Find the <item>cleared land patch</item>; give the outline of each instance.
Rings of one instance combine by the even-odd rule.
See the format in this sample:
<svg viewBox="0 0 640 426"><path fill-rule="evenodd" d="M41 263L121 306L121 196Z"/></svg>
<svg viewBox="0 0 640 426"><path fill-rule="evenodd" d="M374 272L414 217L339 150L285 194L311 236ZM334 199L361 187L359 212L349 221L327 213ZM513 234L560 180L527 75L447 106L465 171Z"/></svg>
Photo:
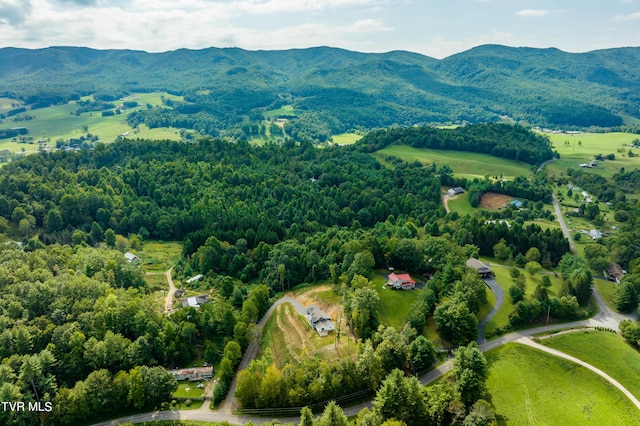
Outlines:
<svg viewBox="0 0 640 426"><path fill-rule="evenodd" d="M640 383L638 379L640 375L640 353L625 342L623 338L613 333L597 331L581 331L564 334L541 340L540 343L580 359L594 366L608 374L620 383L636 397L640 399Z"/></svg>
<svg viewBox="0 0 640 426"><path fill-rule="evenodd" d="M326 337L319 336L317 332L313 330L305 317L300 314L290 303L285 303L277 307L267 321L263 330L263 337L261 343L261 351L262 357L269 352L271 361L281 368L289 362L300 362L307 357L320 357L328 361L346 357L352 357L356 355L356 346L351 335L347 332L346 321L343 315L341 298L333 293L329 284L312 287L305 287L286 294L306 306L313 304L326 312L333 319L336 329L340 328L340 340L336 343L336 333L332 332ZM335 303L337 298L340 303Z"/></svg>
<svg viewBox="0 0 640 426"><path fill-rule="evenodd" d="M487 386L492 396L492 401L500 424L505 425L635 425L640 414L636 407L619 391L615 387L593 372L574 363L522 345L511 343L486 353L490 366Z"/></svg>
<svg viewBox="0 0 640 426"><path fill-rule="evenodd" d="M515 199L514 197L502 194L487 192L482 195L479 205L478 207L492 210L496 210Z"/></svg>

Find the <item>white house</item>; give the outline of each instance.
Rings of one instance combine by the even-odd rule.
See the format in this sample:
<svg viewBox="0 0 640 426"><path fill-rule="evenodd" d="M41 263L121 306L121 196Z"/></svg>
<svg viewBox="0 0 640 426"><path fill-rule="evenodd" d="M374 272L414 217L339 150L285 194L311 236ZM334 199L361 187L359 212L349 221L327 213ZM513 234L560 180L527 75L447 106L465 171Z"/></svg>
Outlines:
<svg viewBox="0 0 640 426"><path fill-rule="evenodd" d="M138 256L133 253L129 252L125 252L127 253L124 253L124 257L126 258L128 262L132 263L133 262L138 262L141 260Z"/></svg>
<svg viewBox="0 0 640 426"><path fill-rule="evenodd" d="M330 316L316 306L311 305L307 310L307 318L309 322L313 329L317 331L319 335L323 337L328 335L328 331L334 331L335 327L332 321Z"/></svg>

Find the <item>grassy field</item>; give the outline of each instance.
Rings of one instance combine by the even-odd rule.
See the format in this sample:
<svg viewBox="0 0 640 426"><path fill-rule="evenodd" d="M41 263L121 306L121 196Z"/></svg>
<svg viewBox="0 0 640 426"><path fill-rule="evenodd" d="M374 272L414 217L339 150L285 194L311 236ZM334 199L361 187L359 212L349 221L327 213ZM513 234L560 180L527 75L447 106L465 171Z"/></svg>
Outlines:
<svg viewBox="0 0 640 426"><path fill-rule="evenodd" d="M622 337L613 333L598 331L590 331L574 332L560 335L546 339L542 339L540 343L566 353L582 360L605 372L619 382L637 398L640 398L640 360L640 353L624 341Z"/></svg>
<svg viewBox="0 0 640 426"><path fill-rule="evenodd" d="M448 204L449 208L452 213L457 213L462 216L463 215L470 215L474 214L478 210L470 205L468 198L468 193L467 192L460 194L456 195L455 198L449 199Z"/></svg>
<svg viewBox="0 0 640 426"><path fill-rule="evenodd" d="M173 266L180 260L182 253L182 246L181 242L167 241L145 241L141 250L131 250L142 259L142 269L147 272L162 272L166 271Z"/></svg>
<svg viewBox="0 0 640 426"><path fill-rule="evenodd" d="M266 111L262 114L266 118L276 118L282 116L296 116L296 115L294 111L294 107L291 105L286 105L277 109Z"/></svg>
<svg viewBox="0 0 640 426"><path fill-rule="evenodd" d="M174 96L167 93L156 92L135 94L114 102L116 106L121 104L125 101L138 101L138 107L125 110L121 114L103 118L101 111L86 112L78 115L74 114L78 107L74 101L64 105L59 105L33 110L28 110L26 114L33 116L32 120L18 122L8 121L0 122L0 129L22 126L29 128L28 136L32 137L37 141L41 139L47 139L47 146L54 146L58 139L78 138L89 133L98 136L100 141L111 142L121 134L130 131L130 137L136 137L152 139L163 139L180 140L179 130L175 128L168 128L150 129L143 125L134 130L127 123L127 117L131 112L146 108L147 104L157 107L163 107L162 97L182 102L182 97ZM13 143L9 140L1 140L0 149L7 149L13 152L20 152L24 150L28 152L37 150L39 144L21 144Z"/></svg>
<svg viewBox="0 0 640 426"><path fill-rule="evenodd" d="M350 145L355 143L362 138L362 135L357 134L353 133L345 133L341 134L332 136L333 142L338 145Z"/></svg>
<svg viewBox="0 0 640 426"><path fill-rule="evenodd" d="M512 177L521 175L528 176L532 174L532 166L526 163L513 161L484 154L474 153L459 151L439 150L422 148L420 149L405 145L393 145L380 150L373 154L379 161L383 161L385 157L391 155L410 162L417 160L424 164L436 163L438 167L446 164L452 169L455 175L470 178L476 177L481 178L485 176Z"/></svg>
<svg viewBox="0 0 640 426"><path fill-rule="evenodd" d="M606 280L598 279L594 279L594 284L597 290L611 309L618 311L615 307L615 299L617 291L619 285L614 282Z"/></svg>
<svg viewBox="0 0 640 426"><path fill-rule="evenodd" d="M525 346L511 343L486 353L490 365L487 385L500 425L636 425L639 417L640 413L626 397L601 377L581 366Z"/></svg>
<svg viewBox="0 0 640 426"><path fill-rule="evenodd" d="M584 133L576 135L552 134L548 135L553 144L554 149L560 154L560 159L545 166L551 175L560 176L569 167L577 168L580 164L592 160L596 154L615 154L615 160L609 161L599 161L597 166L587 171L610 177L623 167L628 171L640 166L640 157L628 157L629 146L634 139L638 139L639 135L617 132L612 133ZM640 149L632 148L634 154L640 154ZM617 151L622 148L624 152Z"/></svg>

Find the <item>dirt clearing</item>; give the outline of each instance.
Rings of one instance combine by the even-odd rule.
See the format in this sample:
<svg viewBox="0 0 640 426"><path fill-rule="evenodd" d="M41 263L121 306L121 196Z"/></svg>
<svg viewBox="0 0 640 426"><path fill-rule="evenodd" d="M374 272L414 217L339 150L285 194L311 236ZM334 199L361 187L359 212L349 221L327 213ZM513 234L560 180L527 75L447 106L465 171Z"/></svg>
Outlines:
<svg viewBox="0 0 640 426"><path fill-rule="evenodd" d="M505 204L510 202L516 198L506 195L488 192L482 195L480 202L479 207L492 210L496 210Z"/></svg>

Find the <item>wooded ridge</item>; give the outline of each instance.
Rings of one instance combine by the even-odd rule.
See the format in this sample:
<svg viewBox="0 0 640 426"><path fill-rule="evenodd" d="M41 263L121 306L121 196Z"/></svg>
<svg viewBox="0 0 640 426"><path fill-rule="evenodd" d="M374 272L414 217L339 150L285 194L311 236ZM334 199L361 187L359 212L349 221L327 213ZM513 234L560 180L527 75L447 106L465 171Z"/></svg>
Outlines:
<svg viewBox="0 0 640 426"><path fill-rule="evenodd" d="M55 47L33 50L10 48L0 48L0 94L21 100L35 108L68 101L92 93L102 100L114 99L126 93L161 90L184 95L188 103L198 105L223 125L236 120L240 115L290 104L297 110L319 113L334 134L351 129L463 121L476 122L494 121L506 116L540 125L590 127L608 127L632 124L640 117L640 48L619 48L576 54L553 49L514 48L494 45L485 45L439 60L408 52L362 53L327 47L278 51L248 51L236 48L191 50L182 49L163 53L151 53L127 50L96 50L78 47Z"/></svg>

